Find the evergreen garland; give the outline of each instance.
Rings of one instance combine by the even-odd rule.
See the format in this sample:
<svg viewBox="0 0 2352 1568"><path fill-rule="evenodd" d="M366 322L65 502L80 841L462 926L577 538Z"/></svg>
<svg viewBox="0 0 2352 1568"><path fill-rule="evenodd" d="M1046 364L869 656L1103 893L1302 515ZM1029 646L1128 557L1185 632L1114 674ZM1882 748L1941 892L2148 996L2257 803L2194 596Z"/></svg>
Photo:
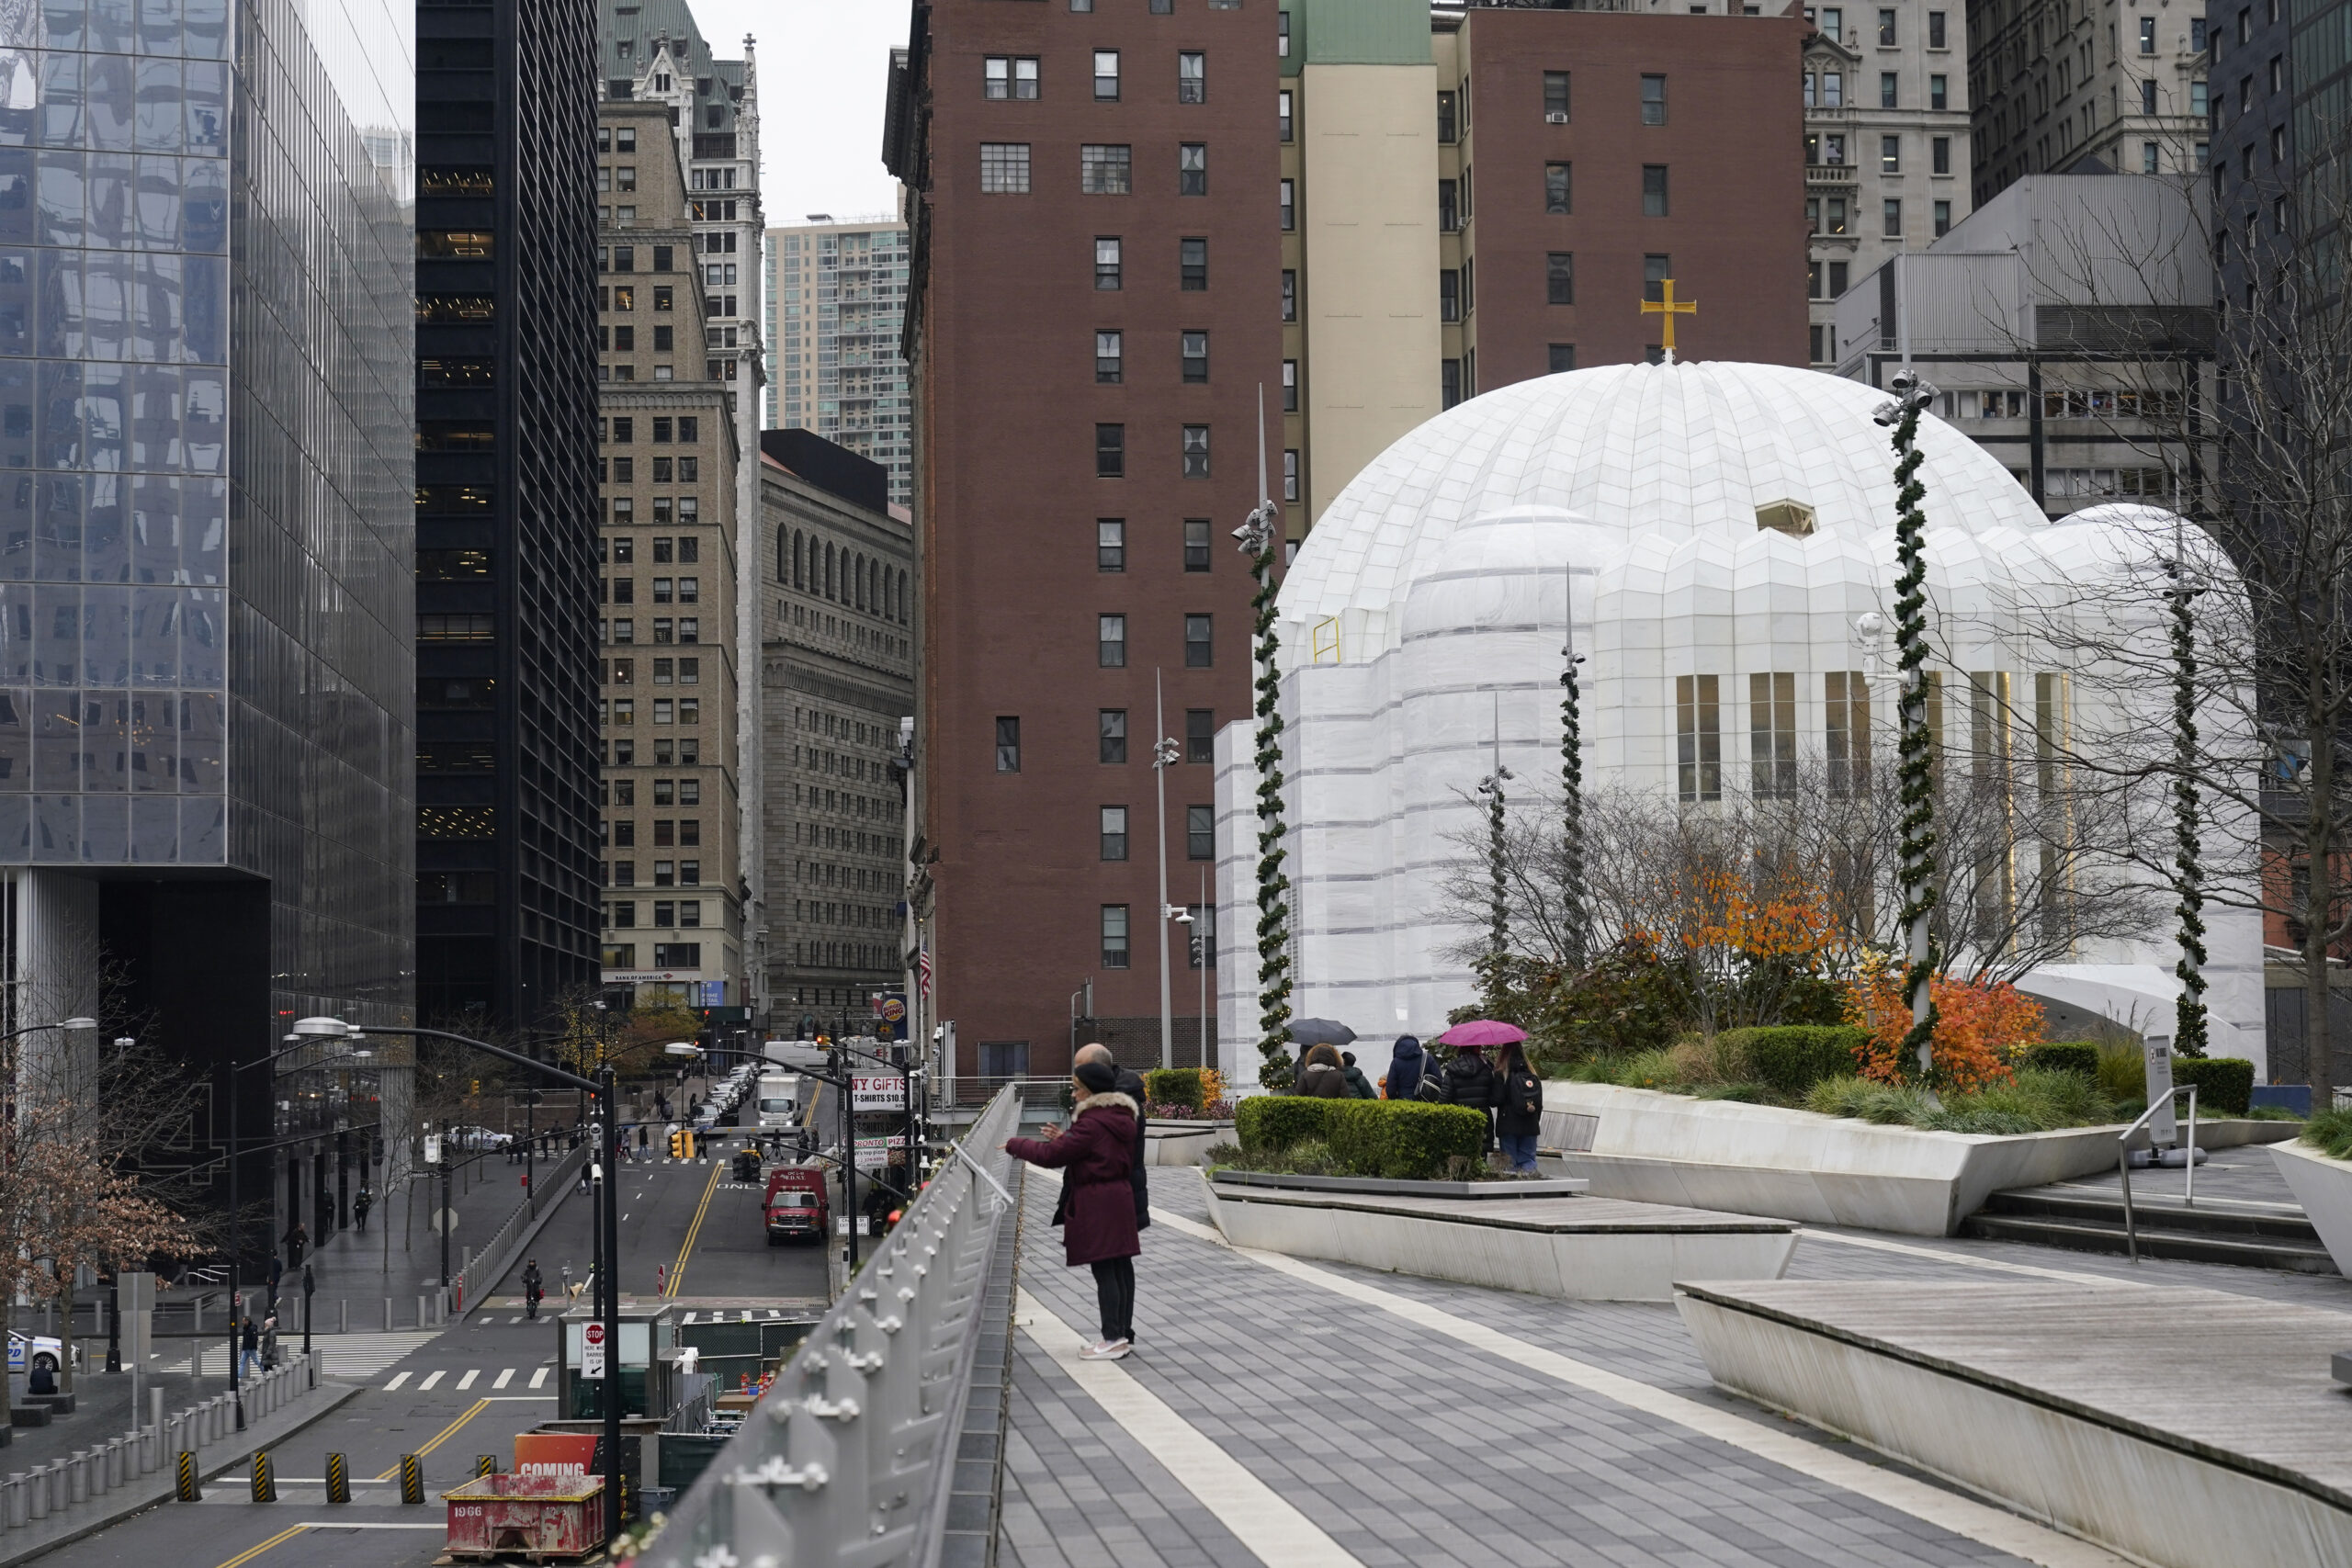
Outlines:
<svg viewBox="0 0 2352 1568"><path fill-rule="evenodd" d="M1585 959L1585 919L1582 882L1584 872L1584 845L1582 822L1579 687L1576 667L1583 660L1574 652L1572 621L1570 637L1564 653L1566 661L1560 679L1564 693L1561 705L1563 809L1562 819L1561 892L1564 929L1570 964L1580 966Z"/></svg>
<svg viewBox="0 0 2352 1568"><path fill-rule="evenodd" d="M2201 971L2207 960L2201 892L2200 798L2193 770L2198 734L2195 717L2195 686L2198 670L2190 602L2199 591L2188 588L2177 543L2175 558L2166 564L2172 585L2165 594L2171 604L2171 639L2175 666L2174 712L2176 744L2174 795L2177 842L2176 865L2181 957L2175 970L2182 989L2177 1004L2175 1051L2181 1057L2203 1057L2207 1042L2208 1010L2202 999L2207 987Z"/></svg>
<svg viewBox="0 0 2352 1568"><path fill-rule="evenodd" d="M1250 558L1257 585L1252 605L1255 615L1256 704L1259 837L1258 877L1261 1035L1260 1085L1274 1091L1289 1087L1295 1070L1288 1055L1291 1007L1289 882L1283 871L1285 859L1281 737L1284 727L1279 713L1274 569L1276 508L1268 499L1234 535Z"/></svg>
<svg viewBox="0 0 2352 1568"><path fill-rule="evenodd" d="M1935 844L1932 742L1928 722L1924 516L1920 509L1926 488L1917 476L1924 459L1916 443L1919 420L1937 392L1906 366L1889 383L1900 401L1881 407L1875 421L1893 429L1897 495L1895 604L1899 682L1901 843L1899 871L1906 948L1904 988L1912 1007L1914 1022L1898 1048L1897 1060L1915 1059L1921 1082L1932 1081L1932 1041L1938 1015L1929 985L1939 959L1930 921L1939 898L1933 881Z"/></svg>

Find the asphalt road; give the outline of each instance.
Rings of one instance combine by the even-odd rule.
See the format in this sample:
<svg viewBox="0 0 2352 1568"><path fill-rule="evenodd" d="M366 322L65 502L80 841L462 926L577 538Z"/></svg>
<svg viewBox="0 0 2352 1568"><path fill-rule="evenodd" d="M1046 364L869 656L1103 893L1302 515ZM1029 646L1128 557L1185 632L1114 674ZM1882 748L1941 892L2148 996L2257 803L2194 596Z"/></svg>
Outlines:
<svg viewBox="0 0 2352 1568"><path fill-rule="evenodd" d="M275 1451L280 1503L253 1505L243 1467L212 1483L202 1505L164 1504L42 1559L62 1568L420 1568L440 1554L445 1536L439 1493L472 1476L476 1454L495 1454L510 1469L514 1436L553 1416L558 1326L523 1319L518 1265L467 1319L433 1335L351 1335L340 1368L337 1336L322 1336L330 1381L365 1381L365 1392ZM727 1145L705 1162L635 1162L621 1169L620 1277L624 1301L650 1302L659 1290L689 1307L695 1299L823 1303L825 1250L809 1247L768 1247L759 1213L760 1190L729 1179ZM566 1260L583 1284L594 1252L590 1205L572 1191L532 1247L549 1283L551 1309ZM422 1458L428 1501L422 1508L398 1504L397 1464L406 1452ZM355 1502L330 1509L322 1502L327 1451L346 1455Z"/></svg>

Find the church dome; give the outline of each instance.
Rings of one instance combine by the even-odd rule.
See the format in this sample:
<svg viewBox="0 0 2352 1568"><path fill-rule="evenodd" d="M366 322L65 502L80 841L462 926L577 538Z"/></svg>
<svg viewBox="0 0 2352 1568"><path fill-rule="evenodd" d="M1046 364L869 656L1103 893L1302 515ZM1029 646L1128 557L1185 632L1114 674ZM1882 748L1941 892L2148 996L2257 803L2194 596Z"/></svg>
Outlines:
<svg viewBox="0 0 2352 1568"><path fill-rule="evenodd" d="M1764 530L1796 536L1805 553L1842 554L1893 524L1895 495L1889 434L1871 418L1889 396L1858 382L1800 368L1734 362L1601 367L1521 382L1476 398L1415 428L1361 471L1318 519L1283 582L1279 613L1296 628L1341 617L1386 645L1391 616L1423 576L1457 570L1455 533L1475 519L1506 513L1588 524L1628 547L1646 536L1669 547L1711 537L1735 548ZM2044 530L2049 524L1997 459L1932 415L1919 429L1929 529L1981 533ZM1543 530L1510 530L1513 542L1532 542Z"/></svg>

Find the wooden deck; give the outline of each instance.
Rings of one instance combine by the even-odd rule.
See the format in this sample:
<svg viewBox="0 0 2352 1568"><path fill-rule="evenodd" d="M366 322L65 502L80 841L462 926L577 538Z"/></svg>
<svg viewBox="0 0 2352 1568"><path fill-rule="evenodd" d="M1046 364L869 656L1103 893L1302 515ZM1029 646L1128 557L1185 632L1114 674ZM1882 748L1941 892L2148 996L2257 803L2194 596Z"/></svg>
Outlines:
<svg viewBox="0 0 2352 1568"><path fill-rule="evenodd" d="M1995 1282L1769 1281L1679 1286L1692 1300L1850 1346L2301 1493L2328 1508L2352 1510L2352 1392L2331 1380L2330 1353L2352 1347L2352 1314L2188 1288L2008 1280Z"/></svg>

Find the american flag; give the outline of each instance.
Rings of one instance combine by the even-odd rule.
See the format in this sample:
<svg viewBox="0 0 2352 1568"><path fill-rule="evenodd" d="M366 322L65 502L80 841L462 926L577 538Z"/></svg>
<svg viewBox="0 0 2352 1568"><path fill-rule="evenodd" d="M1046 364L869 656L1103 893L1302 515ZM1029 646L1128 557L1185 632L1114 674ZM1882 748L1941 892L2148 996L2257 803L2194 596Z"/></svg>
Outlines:
<svg viewBox="0 0 2352 1568"><path fill-rule="evenodd" d="M926 943L918 949L917 970L919 996L927 1000L931 994L933 973L933 964Z"/></svg>

